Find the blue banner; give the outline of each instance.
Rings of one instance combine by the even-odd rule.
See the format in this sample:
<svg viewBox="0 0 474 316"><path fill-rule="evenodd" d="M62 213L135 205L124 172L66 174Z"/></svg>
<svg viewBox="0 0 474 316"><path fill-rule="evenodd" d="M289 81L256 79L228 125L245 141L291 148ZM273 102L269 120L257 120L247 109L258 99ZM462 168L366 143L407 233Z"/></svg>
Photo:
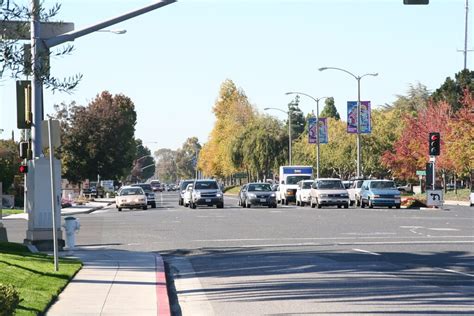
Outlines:
<svg viewBox="0 0 474 316"><path fill-rule="evenodd" d="M360 120L360 133L371 133L371 105L370 101L361 101ZM347 133L357 133L357 101L347 101Z"/></svg>

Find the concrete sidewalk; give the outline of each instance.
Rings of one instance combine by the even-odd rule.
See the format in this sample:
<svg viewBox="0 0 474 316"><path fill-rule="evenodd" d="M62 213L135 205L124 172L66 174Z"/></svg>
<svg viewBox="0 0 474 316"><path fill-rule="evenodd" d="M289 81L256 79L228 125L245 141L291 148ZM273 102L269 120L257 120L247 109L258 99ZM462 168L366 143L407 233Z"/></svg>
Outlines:
<svg viewBox="0 0 474 316"><path fill-rule="evenodd" d="M165 315L170 315L170 311L163 261L159 254L142 252L134 252L118 250L102 249L87 250L79 248L66 255L82 260L84 266L73 279L46 313L49 316L82 315ZM61 253L63 257L67 253Z"/></svg>

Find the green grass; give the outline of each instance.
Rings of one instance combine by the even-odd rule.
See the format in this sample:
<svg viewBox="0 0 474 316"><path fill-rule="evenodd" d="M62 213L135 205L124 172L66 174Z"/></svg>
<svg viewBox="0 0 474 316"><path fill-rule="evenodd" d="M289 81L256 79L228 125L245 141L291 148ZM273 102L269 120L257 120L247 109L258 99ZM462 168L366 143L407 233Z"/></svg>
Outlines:
<svg viewBox="0 0 474 316"><path fill-rule="evenodd" d="M450 190L444 193L444 200L459 201L469 201L470 189L458 189L456 195L454 190ZM421 194L412 195L415 197L426 197L426 193Z"/></svg>
<svg viewBox="0 0 474 316"><path fill-rule="evenodd" d="M32 253L23 245L14 243L0 242L0 283L13 285L19 293L21 302L16 311L16 316L33 315L43 314L46 309L65 287L69 281L77 272L81 268L82 263L76 260L60 258L59 263L59 272L54 272L54 262L53 257L45 254L37 253Z"/></svg>
<svg viewBox="0 0 474 316"><path fill-rule="evenodd" d="M3 209L2 211L2 215L5 216L13 214L19 214L24 212L24 210L22 209Z"/></svg>
<svg viewBox="0 0 474 316"><path fill-rule="evenodd" d="M230 194L238 194L240 190L240 186L234 186L232 187L226 188L225 193Z"/></svg>

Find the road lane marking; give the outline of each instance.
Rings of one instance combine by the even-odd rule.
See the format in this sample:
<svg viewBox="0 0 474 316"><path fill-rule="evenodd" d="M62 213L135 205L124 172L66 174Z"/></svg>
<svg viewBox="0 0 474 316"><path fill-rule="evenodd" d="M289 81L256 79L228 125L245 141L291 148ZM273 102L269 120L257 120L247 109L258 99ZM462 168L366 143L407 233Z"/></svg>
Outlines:
<svg viewBox="0 0 474 316"><path fill-rule="evenodd" d="M380 256L381 254L365 250L356 248L351 249L354 251L363 253L377 256Z"/></svg>
<svg viewBox="0 0 474 316"><path fill-rule="evenodd" d="M428 228L428 230L439 231L460 231L460 229L452 228Z"/></svg>
<svg viewBox="0 0 474 316"><path fill-rule="evenodd" d="M229 239L216 239L208 240L210 239L205 239L191 240L194 242L225 242L256 241L266 241L283 240L287 241L298 240L343 240L354 239L350 237L304 237L298 238L299 237L289 238L251 238ZM358 240L371 239L395 239L391 237L375 236L369 236L367 237L353 237ZM470 242L474 243L474 236L435 236L434 238L471 238ZM405 237L394 237L400 239L414 239L420 237L410 236ZM431 240L424 240L427 242L434 242L429 238L423 238Z"/></svg>

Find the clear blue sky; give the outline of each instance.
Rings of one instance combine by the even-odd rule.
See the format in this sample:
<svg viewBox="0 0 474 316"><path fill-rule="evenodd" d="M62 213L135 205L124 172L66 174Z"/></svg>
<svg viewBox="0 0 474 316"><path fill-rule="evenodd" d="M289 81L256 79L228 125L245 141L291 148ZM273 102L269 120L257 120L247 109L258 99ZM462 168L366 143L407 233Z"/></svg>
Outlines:
<svg viewBox="0 0 474 316"><path fill-rule="evenodd" d="M449 76L453 77L463 66L463 54L456 51L464 47L465 0L431 0L428 6L404 6L402 0L183 0L117 25L114 29L127 29L127 34L94 33L74 41L75 51L70 55L52 60L52 73L59 77L81 73L84 77L78 88L71 94L45 92L45 112L52 113L54 103L75 101L86 106L100 91L107 90L114 94L123 93L134 101L138 117L136 135L153 151L159 148L178 149L188 137L197 136L202 144L206 142L214 122L212 110L221 83L228 77L245 91L250 101L261 111L266 107L285 108L292 98L283 94L288 91L302 91L317 97L334 96L338 112L345 118L347 100L357 100L357 81L345 73L334 71L319 72L318 67L329 66L340 67L360 75L370 72L379 72L379 77L362 78L361 94L362 100L371 100L373 106L392 103L397 95L405 93L409 84L422 83L433 91ZM75 23L76 29L84 27L151 3L151 0L78 0L56 1L46 0L46 5L62 1L59 19ZM5 130L0 137L8 138L14 128L17 139L14 82L4 78L0 83L0 128ZM306 113L315 108L315 102L302 97L300 107ZM273 111L274 116L284 119L284 113ZM473 58L468 54L468 68ZM474 9L474 0L469 5Z"/></svg>

